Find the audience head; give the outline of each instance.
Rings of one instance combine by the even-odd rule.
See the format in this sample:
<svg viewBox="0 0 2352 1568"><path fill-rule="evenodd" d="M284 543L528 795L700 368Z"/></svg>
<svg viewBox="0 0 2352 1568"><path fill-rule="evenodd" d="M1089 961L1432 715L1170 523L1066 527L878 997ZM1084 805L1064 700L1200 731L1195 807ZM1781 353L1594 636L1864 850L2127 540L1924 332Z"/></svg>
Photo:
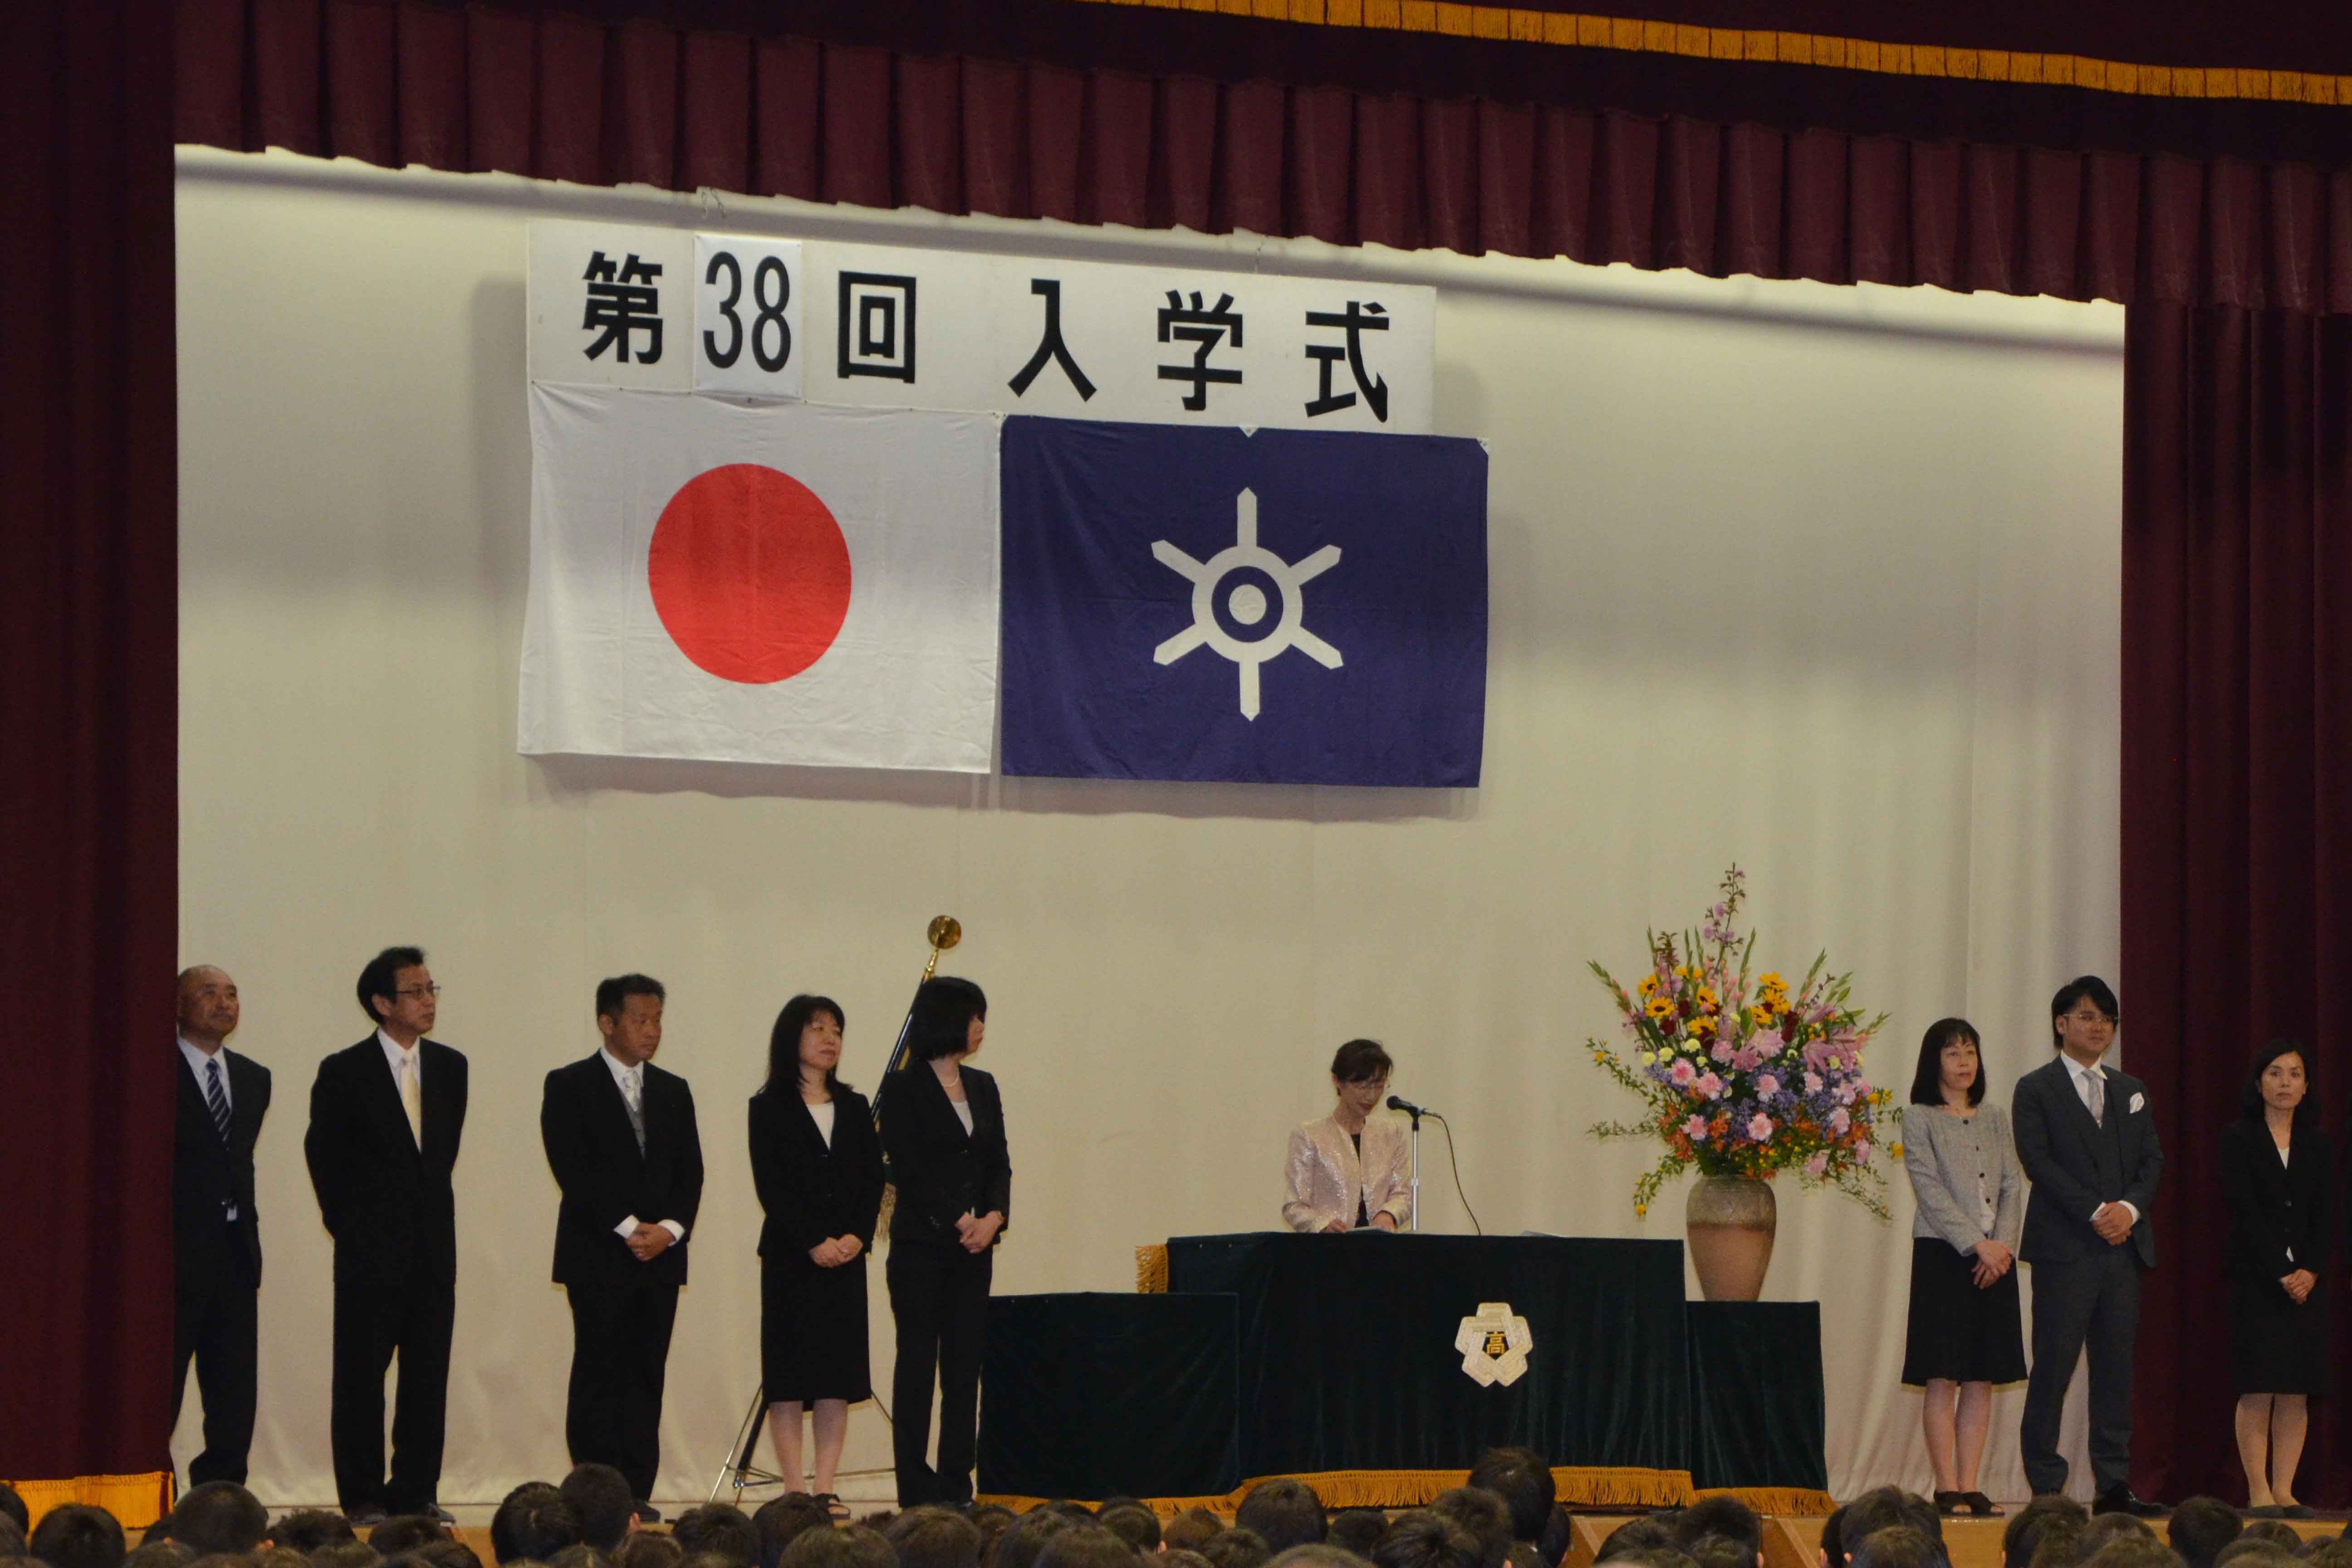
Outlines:
<svg viewBox="0 0 2352 1568"><path fill-rule="evenodd" d="M406 1553L435 1541L449 1539L448 1533L436 1519L422 1515L398 1515L388 1518L373 1525L367 1542L379 1554L387 1559Z"/></svg>
<svg viewBox="0 0 2352 1568"><path fill-rule="evenodd" d="M1849 1562L1859 1543L1881 1529L1908 1525L1939 1542L1942 1539L1941 1521L1930 1500L1891 1485L1874 1489L1849 1502L1840 1535Z"/></svg>
<svg viewBox="0 0 2352 1568"><path fill-rule="evenodd" d="M278 1546L288 1548L306 1555L325 1546L356 1542L357 1537L347 1518L341 1513L320 1509L308 1509L291 1511L279 1518L270 1531L270 1539Z"/></svg>
<svg viewBox="0 0 2352 1568"><path fill-rule="evenodd" d="M1100 1524L1117 1534L1139 1553L1156 1554L1161 1545L1161 1531L1157 1514L1141 1502L1124 1501L1115 1504L1107 1502L1098 1516Z"/></svg>
<svg viewBox="0 0 2352 1568"><path fill-rule="evenodd" d="M257 1568L257 1556L251 1553L215 1552L199 1554L190 1559L190 1568Z"/></svg>
<svg viewBox="0 0 2352 1568"><path fill-rule="evenodd" d="M932 1060L964 1054L977 1047L975 1038L985 1020L987 1005L983 990L969 979L954 976L936 976L919 984L908 1017L907 1033L909 1052L919 1060Z"/></svg>
<svg viewBox="0 0 2352 1568"><path fill-rule="evenodd" d="M1930 1025L1923 1037L1908 1103L1937 1107L1944 1105L1943 1074L1947 1054L1950 1052L1956 1078L1962 1064L1973 1072L1967 1093L1969 1106L1980 1105L1986 1090L1986 1077L1981 1058L1981 1038L1973 1025L1959 1017L1945 1017Z"/></svg>
<svg viewBox="0 0 2352 1568"><path fill-rule="evenodd" d="M26 1550L26 1540L24 1532L11 1515L0 1511L0 1560L24 1557ZM177 1547L177 1542L161 1542L166 1544Z"/></svg>
<svg viewBox="0 0 2352 1568"><path fill-rule="evenodd" d="M2137 1536L2154 1540L2154 1530L2143 1521L2129 1513L2110 1513L2095 1516L2083 1529L2078 1539L2078 1554L2084 1561L2116 1539L2125 1536Z"/></svg>
<svg viewBox="0 0 2352 1568"><path fill-rule="evenodd" d="M1019 1517L1001 1536L989 1561L991 1568L1032 1568L1047 1541L1060 1532L1076 1527L1082 1521L1049 1507L1038 1507Z"/></svg>
<svg viewBox="0 0 2352 1568"><path fill-rule="evenodd" d="M1041 1505L1045 1509L1082 1521L1091 1522L1097 1518L1096 1510L1084 1502L1067 1499L1055 1499Z"/></svg>
<svg viewBox="0 0 2352 1568"><path fill-rule="evenodd" d="M575 1542L557 1552L548 1564L548 1568L610 1568L612 1559L605 1553L594 1547L583 1542Z"/></svg>
<svg viewBox="0 0 2352 1568"><path fill-rule="evenodd" d="M351 1542L331 1543L314 1549L309 1555L310 1568L374 1568L384 1560L373 1546L354 1539Z"/></svg>
<svg viewBox="0 0 2352 1568"><path fill-rule="evenodd" d="M1430 1510L1452 1521L1471 1535L1478 1543L1482 1568L1504 1568L1514 1537L1508 1507L1499 1495L1481 1488L1467 1486L1445 1490L1429 1505Z"/></svg>
<svg viewBox="0 0 2352 1568"><path fill-rule="evenodd" d="M1357 1553L1336 1545L1328 1539L1322 1542L1301 1544L1286 1550L1269 1560L1268 1568L1372 1568L1368 1560Z"/></svg>
<svg viewBox="0 0 2352 1568"><path fill-rule="evenodd" d="M1270 1552L1280 1552L1299 1545L1320 1542L1327 1535L1327 1516L1319 1496L1306 1483L1294 1479L1281 1478L1261 1481L1250 1489L1236 1510L1235 1526L1261 1536Z"/></svg>
<svg viewBox="0 0 2352 1568"><path fill-rule="evenodd" d="M730 1558L742 1568L749 1568L758 1561L757 1535L750 1518L740 1509L729 1503L706 1503L686 1510L674 1524L672 1533L688 1557L709 1551Z"/></svg>
<svg viewBox="0 0 2352 1568"><path fill-rule="evenodd" d="M1036 1558L1036 1568L1134 1568L1138 1562L1136 1552L1124 1539L1096 1522L1087 1521L1057 1534L1046 1542Z"/></svg>
<svg viewBox="0 0 2352 1568"><path fill-rule="evenodd" d="M2096 975L2084 975L2061 987L2053 997L2052 1009L2054 1046L2061 1047L2072 1039L2083 1049L2095 1053L2104 1052L2113 1041L2115 1030L2119 1024L2119 1003L2112 988Z"/></svg>
<svg viewBox="0 0 2352 1568"><path fill-rule="evenodd" d="M252 1554L257 1568L310 1568L310 1561L307 1553L274 1542L260 1549Z"/></svg>
<svg viewBox="0 0 2352 1568"><path fill-rule="evenodd" d="M803 1531L832 1523L827 1507L810 1493L793 1490L761 1506L751 1517L757 1545L759 1568L776 1568L787 1545ZM898 1516L901 1521L926 1510L915 1510Z"/></svg>
<svg viewBox="0 0 2352 1568"><path fill-rule="evenodd" d="M1205 1508L1194 1507L1183 1510L1162 1526L1162 1546L1167 1551L1195 1550L1223 1529L1223 1522L1214 1512ZM1377 1510L1366 1510L1377 1517L1382 1532L1387 1529L1387 1518Z"/></svg>
<svg viewBox="0 0 2352 1568"><path fill-rule="evenodd" d="M1574 1542L1573 1517L1556 1500L1536 1544L1540 1568L1559 1568Z"/></svg>
<svg viewBox="0 0 2352 1568"><path fill-rule="evenodd" d="M2346 1568L2352 1563L2352 1542L2339 1537L2322 1536L2305 1541L2299 1552L2300 1559L2307 1564L2315 1564L2321 1568Z"/></svg>
<svg viewBox="0 0 2352 1568"><path fill-rule="evenodd" d="M200 1554L249 1552L270 1534L267 1511L248 1489L231 1481L215 1480L197 1485L182 1497L170 1516L169 1536L194 1548Z"/></svg>
<svg viewBox="0 0 2352 1568"><path fill-rule="evenodd" d="M2084 1568L2180 1568L2180 1558L2150 1531L2141 1534L2126 1533L2111 1538L2107 1544L2085 1561Z"/></svg>
<svg viewBox="0 0 2352 1568"><path fill-rule="evenodd" d="M496 1510L489 1528L495 1560L501 1565L522 1560L550 1563L556 1554L583 1540L580 1521L556 1485L535 1480L512 1489Z"/></svg>
<svg viewBox="0 0 2352 1568"><path fill-rule="evenodd" d="M1729 1537L1706 1534L1689 1543L1684 1552L1698 1568L1757 1568L1756 1560L1747 1552L1744 1544Z"/></svg>
<svg viewBox="0 0 2352 1568"><path fill-rule="evenodd" d="M609 1556L614 1568L677 1568L685 1554L682 1548L666 1532L631 1531ZM772 1564L763 1563L763 1568L773 1568Z"/></svg>
<svg viewBox="0 0 2352 1568"><path fill-rule="evenodd" d="M971 1521L950 1510L920 1507L900 1512L881 1531L894 1550L900 1568L979 1568L982 1541L982 1531ZM819 1522L825 1522L822 1504L817 1504Z"/></svg>
<svg viewBox="0 0 2352 1568"><path fill-rule="evenodd" d="M1942 1542L1910 1525L1899 1525L1881 1529L1863 1538L1849 1556L1853 1568L1949 1568Z"/></svg>
<svg viewBox="0 0 2352 1568"><path fill-rule="evenodd" d="M2291 1551L2267 1536L2253 1533L2251 1524L2269 1521L2250 1521L2249 1528L2235 1541L2217 1553L2215 1560L2216 1568L2235 1564L2240 1568L2281 1568L2284 1564L2297 1561Z"/></svg>
<svg viewBox="0 0 2352 1568"><path fill-rule="evenodd" d="M1629 1520L1604 1539L1596 1555L1596 1563L1629 1559L1635 1553L1661 1550L1676 1552L1675 1525L1671 1517L1650 1513Z"/></svg>
<svg viewBox="0 0 2352 1568"><path fill-rule="evenodd" d="M2302 1538L2294 1528L2282 1520L2269 1519L2248 1520L2242 1527L2240 1539L2271 1542L2291 1552L2299 1551Z"/></svg>
<svg viewBox="0 0 2352 1568"><path fill-rule="evenodd" d="M1744 1551L1746 1563L1760 1566L1763 1543L1763 1524L1755 1512L1734 1496L1719 1495L1700 1500L1676 1516L1674 1527L1676 1546L1705 1563L1706 1560L1695 1548L1707 1537L1720 1537L1737 1543Z"/></svg>
<svg viewBox="0 0 2352 1568"><path fill-rule="evenodd" d="M453 1537L427 1542L401 1556L405 1568L482 1568L479 1558L470 1546Z"/></svg>
<svg viewBox="0 0 2352 1568"><path fill-rule="evenodd" d="M1842 1505L1833 1510L1823 1521L1817 1554L1820 1568L1836 1568L1843 1563L1843 1530L1846 1509ZM2019 1568L2019 1565L2005 1564L2005 1568Z"/></svg>
<svg viewBox="0 0 2352 1568"><path fill-rule="evenodd" d="M1162 1548L1159 1568L1212 1568L1208 1559L1196 1551L1182 1548L1170 1549Z"/></svg>
<svg viewBox="0 0 2352 1568"><path fill-rule="evenodd" d="M2171 1511L2167 1529L2168 1542L2189 1568L2211 1568L2218 1553L2240 1536L2243 1521L2236 1509L2219 1499L2201 1495L2187 1499ZM2024 1568L2011 1556L2006 1568Z"/></svg>
<svg viewBox="0 0 2352 1568"><path fill-rule="evenodd" d="M2042 1536L2053 1527L2062 1527L2071 1533L2077 1533L2089 1520L2088 1510L2079 1502L2062 1494L2044 1494L2031 1500L2010 1518L2003 1530L2003 1568L2030 1568ZM2234 1537L2236 1527L2232 1510L2231 1533ZM2210 1568L2210 1560L2196 1568Z"/></svg>
<svg viewBox="0 0 2352 1568"><path fill-rule="evenodd" d="M897 1561L890 1544L881 1534L864 1525L853 1524L837 1529L811 1530L801 1532L788 1545L781 1561L782 1568L897 1568Z"/></svg>
<svg viewBox="0 0 2352 1568"><path fill-rule="evenodd" d="M31 1527L28 1509L16 1490L5 1481L0 1481L0 1517L12 1521L20 1534L28 1534Z"/></svg>
<svg viewBox="0 0 2352 1568"><path fill-rule="evenodd" d="M1265 1542L1253 1531L1241 1528L1222 1530L1201 1546L1200 1552L1215 1568L1262 1568L1273 1556Z"/></svg>
<svg viewBox="0 0 2352 1568"><path fill-rule="evenodd" d="M1480 1568L1482 1555L1478 1541L1452 1520L1427 1509L1401 1513L1391 1521L1390 1530L1370 1554L1376 1568Z"/></svg>
<svg viewBox="0 0 2352 1568"><path fill-rule="evenodd" d="M577 1465L559 1486L561 1496L570 1508L579 1530L577 1541L607 1552L614 1551L630 1533L635 1521L635 1503L630 1485L614 1466L593 1462Z"/></svg>
<svg viewBox="0 0 2352 1568"><path fill-rule="evenodd" d="M382 951L363 967L356 987L360 1007L372 1023L380 1027L390 1025L420 1036L429 1030L436 1017L436 996L422 949L415 946L392 946Z"/></svg>
<svg viewBox="0 0 2352 1568"><path fill-rule="evenodd" d="M53 1568L120 1568L127 1553L126 1539L119 1521L105 1509L83 1504L63 1504L48 1510L28 1535L26 1554Z"/></svg>
<svg viewBox="0 0 2352 1568"><path fill-rule="evenodd" d="M1349 1508L1332 1514L1328 1521L1326 1538L1327 1543L1367 1558L1370 1550L1387 1531L1387 1516L1380 1510L1369 1508Z"/></svg>
<svg viewBox="0 0 2352 1568"><path fill-rule="evenodd" d="M1514 1447L1491 1448L1480 1456L1468 1479L1468 1486L1492 1491L1503 1499L1509 1511L1513 1541L1534 1543L1539 1541L1556 1502L1556 1483L1549 1467L1529 1448Z"/></svg>
<svg viewBox="0 0 2352 1568"><path fill-rule="evenodd" d="M1017 1521L1019 1515L1012 1510L1002 1505L984 1505L971 1510L964 1516L979 1529L982 1536L981 1561L983 1565L992 1564L996 1545L1009 1529Z"/></svg>
<svg viewBox="0 0 2352 1568"><path fill-rule="evenodd" d="M187 1568L199 1555L192 1546L168 1537L158 1537L142 1542L125 1556L123 1568ZM21 1535L16 1536L13 1549L9 1538L14 1523L0 1522L0 1558L23 1555L24 1544ZM310 1560L306 1557L301 1560L307 1565ZM371 1552L370 1562L375 1561Z"/></svg>

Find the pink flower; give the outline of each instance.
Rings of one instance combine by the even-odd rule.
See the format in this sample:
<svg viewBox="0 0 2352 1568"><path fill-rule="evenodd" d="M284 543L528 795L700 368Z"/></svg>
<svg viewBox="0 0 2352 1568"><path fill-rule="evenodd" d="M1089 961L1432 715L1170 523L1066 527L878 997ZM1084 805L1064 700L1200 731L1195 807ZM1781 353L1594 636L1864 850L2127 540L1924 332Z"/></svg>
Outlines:
<svg viewBox="0 0 2352 1568"><path fill-rule="evenodd" d="M1854 1153L1858 1162L1867 1162L1872 1152L1872 1145L1868 1139L1858 1140L1854 1146Z"/></svg>
<svg viewBox="0 0 2352 1568"><path fill-rule="evenodd" d="M1682 1127L1682 1131L1685 1136L1695 1142L1704 1141L1707 1131L1708 1125L1705 1118L1695 1114L1686 1119Z"/></svg>
<svg viewBox="0 0 2352 1568"><path fill-rule="evenodd" d="M1828 1124L1832 1135L1843 1135L1851 1125L1851 1118L1849 1112L1843 1107L1831 1113Z"/></svg>
<svg viewBox="0 0 2352 1568"><path fill-rule="evenodd" d="M1781 1031L1768 1028L1758 1032L1751 1038L1751 1045L1759 1051L1766 1055L1777 1054L1783 1047L1785 1042Z"/></svg>
<svg viewBox="0 0 2352 1568"><path fill-rule="evenodd" d="M1780 1087L1780 1080L1773 1074L1766 1073L1759 1076L1756 1081L1756 1093L1762 1098L1769 1098L1779 1093Z"/></svg>
<svg viewBox="0 0 2352 1568"><path fill-rule="evenodd" d="M1803 1077L1804 1090L1809 1095L1819 1094L1823 1088L1825 1081L1818 1072L1807 1071Z"/></svg>
<svg viewBox="0 0 2352 1568"><path fill-rule="evenodd" d="M1822 1177L1827 1167L1829 1156L1826 1151L1817 1151L1806 1159L1804 1169L1807 1175L1817 1180Z"/></svg>
<svg viewBox="0 0 2352 1568"><path fill-rule="evenodd" d="M1724 1082L1714 1073L1710 1071L1700 1077L1695 1086L1705 1097L1711 1100L1720 1098L1724 1091Z"/></svg>
<svg viewBox="0 0 2352 1568"><path fill-rule="evenodd" d="M1769 1140L1775 1126L1769 1117L1759 1112L1751 1118L1747 1130L1751 1140L1760 1143Z"/></svg>
<svg viewBox="0 0 2352 1568"><path fill-rule="evenodd" d="M1867 1098L1873 1091L1872 1087L1866 1079L1858 1079L1854 1086L1854 1092L1858 1097Z"/></svg>
<svg viewBox="0 0 2352 1568"><path fill-rule="evenodd" d="M1741 1071L1752 1071L1766 1059L1763 1054L1750 1047L1744 1047L1735 1053L1734 1065Z"/></svg>
<svg viewBox="0 0 2352 1568"><path fill-rule="evenodd" d="M1669 1070L1669 1079L1677 1088L1689 1088L1697 1078L1697 1071L1692 1063L1685 1059L1677 1059Z"/></svg>
<svg viewBox="0 0 2352 1568"><path fill-rule="evenodd" d="M1727 1043L1718 1041L1712 1048L1709 1054L1717 1063L1730 1063L1736 1055L1734 1048Z"/></svg>

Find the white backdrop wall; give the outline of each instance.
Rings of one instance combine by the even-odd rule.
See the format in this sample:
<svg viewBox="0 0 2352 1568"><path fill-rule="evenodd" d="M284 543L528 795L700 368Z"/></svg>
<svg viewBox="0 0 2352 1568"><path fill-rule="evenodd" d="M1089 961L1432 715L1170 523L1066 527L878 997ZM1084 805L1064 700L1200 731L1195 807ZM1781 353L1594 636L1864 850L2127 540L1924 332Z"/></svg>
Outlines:
<svg viewBox="0 0 2352 1568"><path fill-rule="evenodd" d="M494 1500L519 1479L561 1473L568 1314L548 1275L556 1194L535 1135L541 1075L593 1048L592 987L604 973L646 969L672 988L663 1061L696 1087L710 1173L670 1370L662 1496L701 1495L757 1380L757 1226L742 1123L775 1008L795 989L829 991L849 1013L847 1079L870 1087L920 963L927 919L953 911L969 933L949 967L985 984L1017 1175L999 1291L1129 1289L1137 1243L1275 1225L1285 1127L1327 1108L1328 1052L1355 1033L1390 1042L1401 1090L1453 1113L1464 1185L1486 1231L1676 1237L1681 1194L1637 1222L1628 1194L1647 1151L1592 1143L1585 1127L1625 1108L1580 1048L1612 1022L1583 962L1637 968L1644 926L1693 920L1730 860L1748 869L1768 961L1799 972L1822 946L1893 1018L1871 1060L1900 1089L1927 1022L1957 1011L1983 1027L1999 1094L2043 1056L2043 1003L2057 983L2116 960L2121 312L2102 307L1674 275L555 186L184 152L178 207L182 499L182 922L184 959L226 965L247 1005L237 1044L278 1075L258 1157L267 1262L255 1485L273 1503L328 1499L329 1253L299 1153L316 1060L365 1033L351 987L361 962L388 942L421 942L446 989L437 1035L472 1057L473 1100L457 1180L461 1257L445 1501ZM1437 428L1491 444L1492 638L1484 788L1462 794L1127 784L519 757L513 742L529 517L523 284L526 220L549 214L1000 251L1356 275L1438 286ZM1916 1394L1898 1387L1912 1204L1897 1172L1894 1225L1788 1184L1768 1296L1823 1301L1832 1488L1928 1481ZM2014 1389L1999 1395L1988 1482L2018 1495ZM1432 1228L1468 1230L1435 1140L1423 1201ZM853 1415L851 1468L887 1467L887 1430L871 1405ZM878 1267L872 1277L877 1385L887 1387L889 1338ZM193 1392L174 1452L196 1447Z"/></svg>

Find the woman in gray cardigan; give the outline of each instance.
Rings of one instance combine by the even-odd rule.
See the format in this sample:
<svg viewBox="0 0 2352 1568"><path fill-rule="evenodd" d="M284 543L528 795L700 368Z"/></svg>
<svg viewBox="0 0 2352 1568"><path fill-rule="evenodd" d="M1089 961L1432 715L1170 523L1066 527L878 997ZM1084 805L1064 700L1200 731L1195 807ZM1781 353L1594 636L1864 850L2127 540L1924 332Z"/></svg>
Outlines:
<svg viewBox="0 0 2352 1568"><path fill-rule="evenodd" d="M1925 1386L1924 1430L1935 1474L1935 1502L1939 1513L1993 1516L2000 1510L1978 1487L1978 1473L1990 1420L1991 1384L2026 1378L2014 1253L2021 1226L2026 1192L2006 1116L1997 1106L1984 1104L1986 1082L1978 1032L1964 1019L1945 1017L1925 1032L1904 1127L1904 1158L1916 1200L1904 1384Z"/></svg>

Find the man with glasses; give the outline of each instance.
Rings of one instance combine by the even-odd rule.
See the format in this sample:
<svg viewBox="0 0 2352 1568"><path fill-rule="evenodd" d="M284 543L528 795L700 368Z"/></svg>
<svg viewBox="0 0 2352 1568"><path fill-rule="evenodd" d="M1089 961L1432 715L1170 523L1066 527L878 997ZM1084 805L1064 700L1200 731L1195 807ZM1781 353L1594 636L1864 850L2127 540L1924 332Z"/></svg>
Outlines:
<svg viewBox="0 0 2352 1568"><path fill-rule="evenodd" d="M325 1226L334 1241L331 1439L339 1502L354 1525L394 1514L425 1514L454 1523L437 1502L454 1304L456 1249L452 1178L467 1107L467 1065L464 1055L425 1037L436 1022L438 994L420 948L392 946L366 963L355 989L361 1007L375 1027L369 1037L322 1060L314 1084L305 1152ZM383 1379L396 1353L400 1365L389 1481L383 1453Z"/></svg>
<svg viewBox="0 0 2352 1568"><path fill-rule="evenodd" d="M2100 1062L2115 1040L2120 1006L2104 980L2084 975L2057 991L2051 1012L2059 1058L2019 1079L2011 1114L2020 1162L2032 1184L2018 1257L2033 1268L2032 1362L2020 1436L2027 1479L2036 1496L2064 1491L2069 1467L2057 1449L2063 1397L2079 1356L2089 1352L2089 1448L2097 1492L2095 1511L2154 1516L2164 1510L2134 1496L2128 1484L2134 1351L2142 1274L2155 1263L2151 1210L2163 1162L2144 1083Z"/></svg>

